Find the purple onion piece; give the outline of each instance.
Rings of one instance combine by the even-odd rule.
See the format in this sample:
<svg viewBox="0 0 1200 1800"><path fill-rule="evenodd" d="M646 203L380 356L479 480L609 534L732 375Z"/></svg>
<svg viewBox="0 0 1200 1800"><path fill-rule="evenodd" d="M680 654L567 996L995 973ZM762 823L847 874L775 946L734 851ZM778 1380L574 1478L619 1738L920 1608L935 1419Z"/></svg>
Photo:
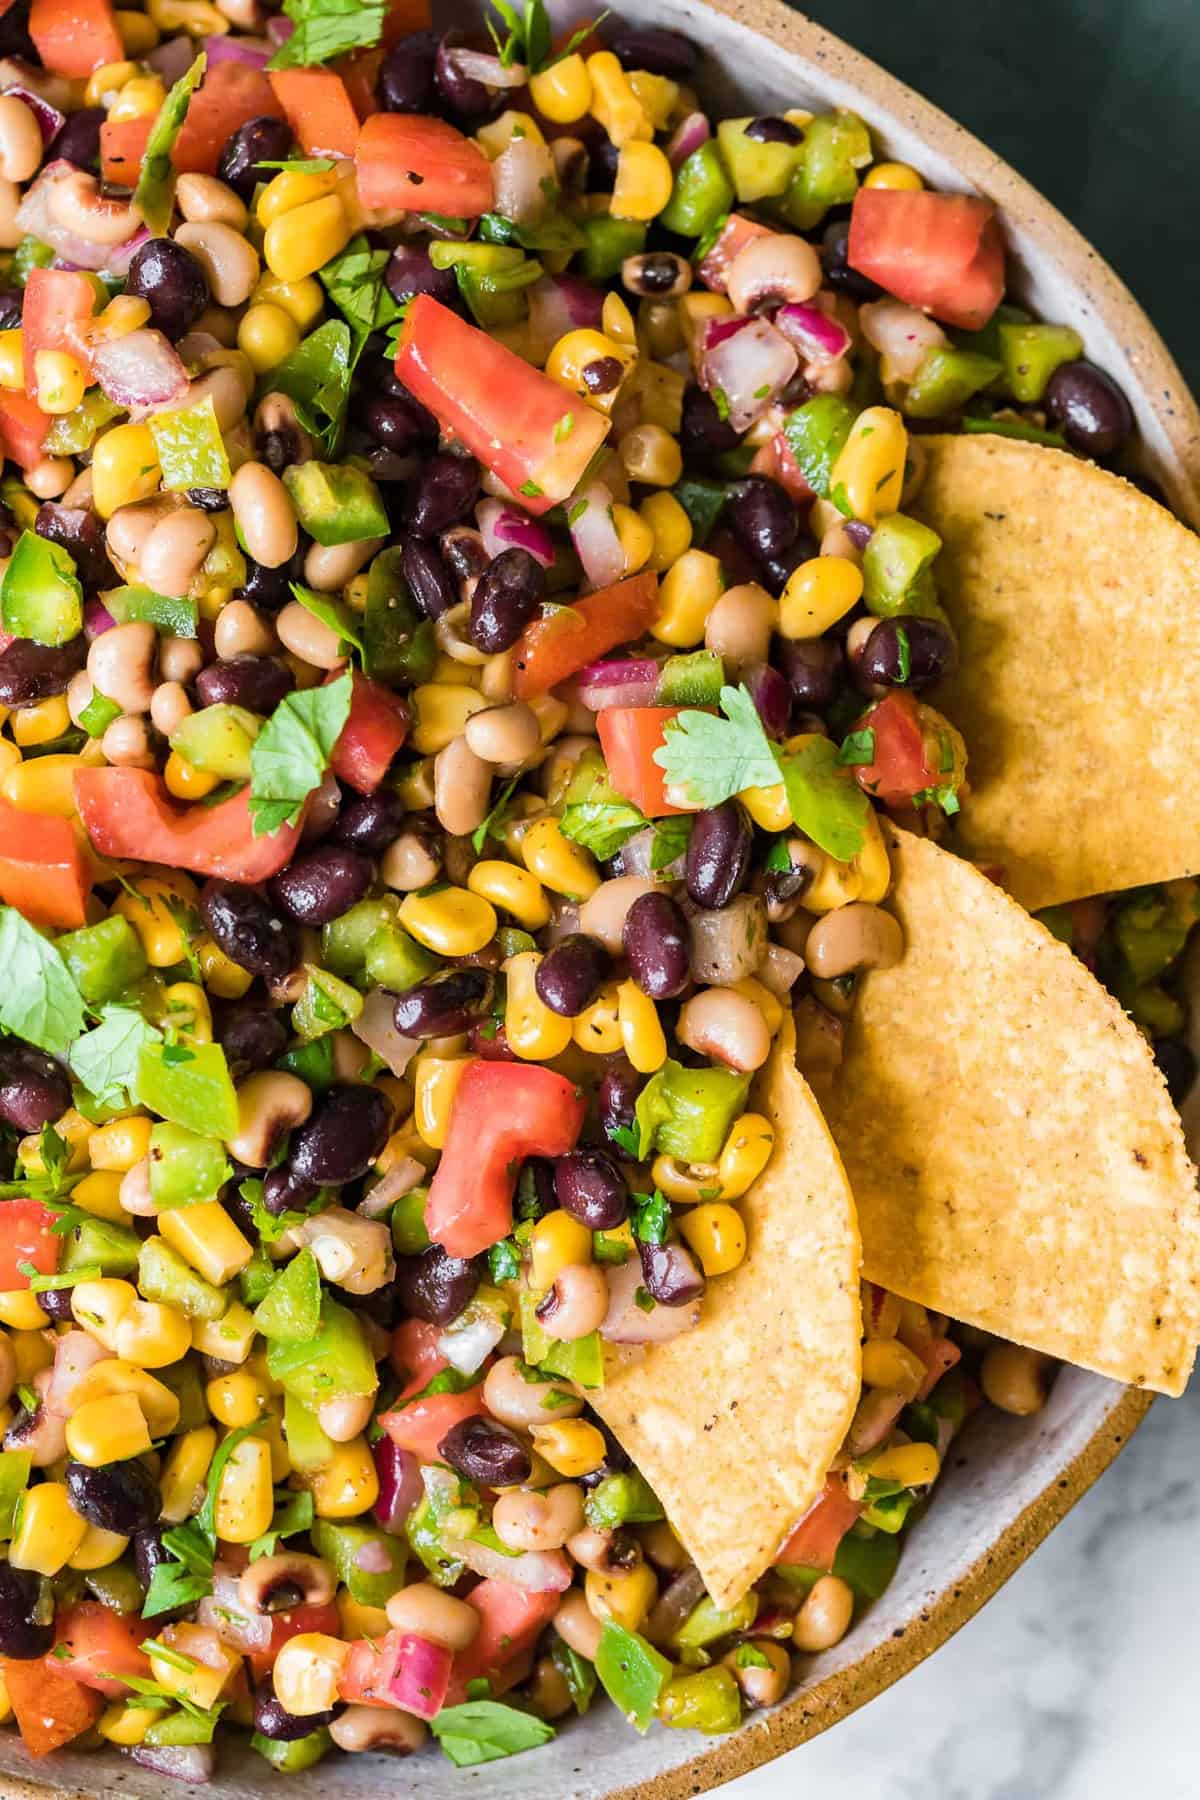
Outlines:
<svg viewBox="0 0 1200 1800"><path fill-rule="evenodd" d="M208 70L222 62L234 62L256 69L264 69L271 54L270 48L260 48L251 40L222 35L208 37L204 42Z"/></svg>
<svg viewBox="0 0 1200 1800"><path fill-rule="evenodd" d="M132 1748L131 1757L134 1762L161 1775L198 1785L210 1782L216 1770L216 1750L210 1745L174 1746L157 1748L141 1745Z"/></svg>
<svg viewBox="0 0 1200 1800"><path fill-rule="evenodd" d="M520 509L498 499L485 498L476 507L476 519L489 559L493 559L510 546L526 550L543 568L549 568L555 560L555 547L549 530Z"/></svg>
<svg viewBox="0 0 1200 1800"><path fill-rule="evenodd" d="M791 709L791 692L788 682L780 672L770 665L763 664L746 671L743 678L754 702L765 730L773 737L782 738L788 731Z"/></svg>
<svg viewBox="0 0 1200 1800"><path fill-rule="evenodd" d="M90 642L115 626L116 622L98 597L88 597L84 604L84 632Z"/></svg>
<svg viewBox="0 0 1200 1800"><path fill-rule="evenodd" d="M402 1535L409 1516L425 1495L418 1458L395 1444L385 1435L373 1446L373 1456L379 1480L379 1496L372 1510L373 1517L382 1529L393 1535Z"/></svg>
<svg viewBox="0 0 1200 1800"><path fill-rule="evenodd" d="M683 119L665 146L665 152L672 167L676 169L711 137L711 128L707 118L702 112L692 112Z"/></svg>
<svg viewBox="0 0 1200 1800"><path fill-rule="evenodd" d="M30 89L19 85L15 85L6 89L7 94L23 101L36 118L42 137L44 146L50 143L65 123L66 115Z"/></svg>
<svg viewBox="0 0 1200 1800"><path fill-rule="evenodd" d="M863 520L849 520L844 523L844 529L853 544L860 550L864 550L869 542L873 534L873 528Z"/></svg>

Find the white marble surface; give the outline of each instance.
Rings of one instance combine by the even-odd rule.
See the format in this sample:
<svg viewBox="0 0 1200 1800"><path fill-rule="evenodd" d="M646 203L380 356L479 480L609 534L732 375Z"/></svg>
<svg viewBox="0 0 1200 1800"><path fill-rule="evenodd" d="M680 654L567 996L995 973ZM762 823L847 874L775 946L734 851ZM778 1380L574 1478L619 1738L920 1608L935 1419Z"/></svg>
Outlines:
<svg viewBox="0 0 1200 1800"><path fill-rule="evenodd" d="M890 1691L823 1737L722 1791L735 1800L1078 1800L1197 1800L1200 1790L1196 1729L1200 1631L1200 1377L1182 1401L1159 1400L1126 1451L1013 1579L950 1643Z"/></svg>

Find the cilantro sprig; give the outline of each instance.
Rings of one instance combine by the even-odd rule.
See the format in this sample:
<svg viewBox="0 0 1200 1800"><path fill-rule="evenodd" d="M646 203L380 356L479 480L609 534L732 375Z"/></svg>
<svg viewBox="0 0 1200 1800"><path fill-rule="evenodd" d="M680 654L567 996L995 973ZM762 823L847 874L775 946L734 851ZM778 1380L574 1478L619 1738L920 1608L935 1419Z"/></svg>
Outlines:
<svg viewBox="0 0 1200 1800"><path fill-rule="evenodd" d="M523 63L531 74L562 60L573 52L608 16L607 10L575 31L563 47L552 56L552 28L544 0L525 0L522 12L509 0L491 0L492 7L507 28L507 36L502 39L491 18L485 21L503 67L508 68L517 62Z"/></svg>
<svg viewBox="0 0 1200 1800"><path fill-rule="evenodd" d="M274 70L321 65L348 52L377 45L381 39L387 8L380 0L284 0L283 11L295 28L292 34L275 53L266 67Z"/></svg>
<svg viewBox="0 0 1200 1800"><path fill-rule="evenodd" d="M143 1618L150 1618L175 1609L191 1606L211 1593L217 1537L215 1520L217 1497L223 1472L234 1449L266 1422L265 1415L251 1423L231 1431L218 1447L208 1473L205 1499L195 1518L163 1534L163 1544L173 1559L155 1566L142 1611Z"/></svg>
<svg viewBox="0 0 1200 1800"><path fill-rule="evenodd" d="M348 671L332 683L286 696L257 738L251 752L251 781L249 805L255 838L270 834L299 820L307 796L320 784L349 713L352 691L352 676Z"/></svg>

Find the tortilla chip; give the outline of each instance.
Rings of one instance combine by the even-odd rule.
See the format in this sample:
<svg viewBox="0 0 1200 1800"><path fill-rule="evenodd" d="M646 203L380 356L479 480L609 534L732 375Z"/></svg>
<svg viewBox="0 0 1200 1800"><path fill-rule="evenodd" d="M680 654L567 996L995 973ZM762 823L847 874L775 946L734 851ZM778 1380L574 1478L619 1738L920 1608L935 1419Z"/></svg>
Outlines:
<svg viewBox="0 0 1200 1800"><path fill-rule="evenodd" d="M861 1382L859 1275L860 1246L852 1198L836 1148L807 1084L796 1070L790 1018L758 1082L753 1102L776 1126L776 1147L769 1166L740 1204L750 1244L737 1270L710 1283L698 1326L667 1343L616 1352L608 1365L605 1390L591 1401L655 1490L718 1606L731 1607L770 1564L790 1532L816 1497L854 1414Z"/></svg>
<svg viewBox="0 0 1200 1800"><path fill-rule="evenodd" d="M864 1244L864 1272L870 1279L932 1309L1117 1379L1176 1395L1185 1388L1200 1330L1200 1200L1175 1109L1145 1040L1117 1004L1070 951L974 867L930 842L885 824L895 879L889 904L903 925L908 948L899 965L864 977L847 1027L843 1065L821 1097L853 1187Z"/></svg>
<svg viewBox="0 0 1200 1800"><path fill-rule="evenodd" d="M1064 452L990 435L921 438L930 466L913 511L941 534L945 546L936 563L939 592L959 636L960 668L928 696L965 734L970 788L957 823L957 841L971 858L1002 865L1004 886L1030 910L1098 893L1180 877L1200 870L1200 786L1194 777L1195 672L1200 666L1200 538L1125 480Z"/></svg>

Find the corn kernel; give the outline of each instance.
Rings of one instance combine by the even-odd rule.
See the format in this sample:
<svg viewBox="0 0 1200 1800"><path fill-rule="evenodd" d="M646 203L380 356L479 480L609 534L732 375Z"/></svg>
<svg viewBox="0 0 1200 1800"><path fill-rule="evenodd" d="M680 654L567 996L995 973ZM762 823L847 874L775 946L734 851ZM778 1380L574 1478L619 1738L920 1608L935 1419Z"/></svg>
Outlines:
<svg viewBox="0 0 1200 1800"><path fill-rule="evenodd" d="M66 1422L66 1439L68 1451L73 1459L90 1467L99 1467L111 1462L135 1457L150 1449L151 1441L145 1418L134 1394L127 1393L94 1400L75 1409Z"/></svg>
<svg viewBox="0 0 1200 1800"><path fill-rule="evenodd" d="M788 578L780 600L780 628L782 635L790 639L809 640L819 638L850 611L861 597L863 586L862 570L847 558L832 555L813 558L801 563Z"/></svg>
<svg viewBox="0 0 1200 1800"><path fill-rule="evenodd" d="M134 1116L111 1121L95 1130L88 1141L88 1153L92 1169L125 1173L149 1154L152 1121L146 1116Z"/></svg>
<svg viewBox="0 0 1200 1800"><path fill-rule="evenodd" d="M159 490L161 472L154 438L148 426L139 422L115 426L98 438L94 446L91 465L93 505L102 518L108 519L122 506L149 497Z"/></svg>
<svg viewBox="0 0 1200 1800"><path fill-rule="evenodd" d="M865 1386L902 1393L909 1399L914 1398L927 1376L927 1367L922 1358L895 1338L872 1338L863 1345L862 1379Z"/></svg>
<svg viewBox="0 0 1200 1800"><path fill-rule="evenodd" d="M143 1743L150 1726L162 1718L162 1708L130 1703L113 1703L107 1707L96 1725L96 1731L102 1739L120 1747L135 1747Z"/></svg>
<svg viewBox="0 0 1200 1800"><path fill-rule="evenodd" d="M197 886L186 874L174 872L136 878L123 889L111 910L129 921L140 940L148 961L155 968L169 967L184 960L187 946L178 914L183 910L194 909L197 897Z"/></svg>
<svg viewBox="0 0 1200 1800"><path fill-rule="evenodd" d="M166 1367L178 1361L192 1346L191 1322L180 1310L165 1303L139 1300L121 1318L116 1328L115 1346L118 1357L148 1369Z"/></svg>
<svg viewBox="0 0 1200 1800"><path fill-rule="evenodd" d="M515 1056L523 1060L545 1062L561 1054L572 1041L572 1021L547 1007L536 990L536 974L543 957L539 951L528 951L509 957L503 965L506 981L504 1026L506 1043Z"/></svg>
<svg viewBox="0 0 1200 1800"><path fill-rule="evenodd" d="M497 926L495 911L488 901L467 889L451 886L430 894L408 893L401 904L398 917L402 926L425 947L443 956L460 956L472 954L482 949L495 933Z"/></svg>
<svg viewBox="0 0 1200 1800"><path fill-rule="evenodd" d="M164 768L164 780L168 790L174 797L183 800L203 799L220 784L220 777L216 774L196 767L181 756L179 752L171 750Z"/></svg>
<svg viewBox="0 0 1200 1800"><path fill-rule="evenodd" d="M601 331L610 340L636 353L638 348L636 325L625 299L614 289L606 294L602 304Z"/></svg>
<svg viewBox="0 0 1200 1800"><path fill-rule="evenodd" d="M8 1560L12 1567L50 1576L58 1573L80 1546L88 1525L71 1507L65 1483L49 1480L26 1490L19 1499Z"/></svg>
<svg viewBox="0 0 1200 1800"><path fill-rule="evenodd" d="M205 986L211 994L223 999L235 999L244 996L254 979L253 974L228 958L211 937L206 935L199 938L194 947Z"/></svg>
<svg viewBox="0 0 1200 1800"><path fill-rule="evenodd" d="M23 334L20 326L0 331L0 386L11 391L23 391L25 386L23 346Z"/></svg>
<svg viewBox="0 0 1200 1800"><path fill-rule="evenodd" d="M475 133L476 141L490 160L495 160L516 138L525 138L536 144L545 144L545 139L540 127L531 114L525 111L509 108L490 121L480 126Z"/></svg>
<svg viewBox="0 0 1200 1800"><path fill-rule="evenodd" d="M149 1650L151 1677L162 1687L205 1711L215 1705L226 1685L241 1667L241 1654L217 1639L211 1628L181 1622L164 1626L155 1641L175 1655L166 1657Z"/></svg>
<svg viewBox="0 0 1200 1800"><path fill-rule="evenodd" d="M66 1169L72 1173L87 1166L87 1144L96 1127L74 1108L70 1108L55 1123L55 1132L68 1146L71 1152ZM36 1133L22 1139L18 1147L19 1159L25 1174L46 1174L46 1170L41 1151L41 1133Z"/></svg>
<svg viewBox="0 0 1200 1800"><path fill-rule="evenodd" d="M5 771L0 780L0 792L9 805L20 811L49 813L57 817L72 819L78 815L74 794L74 774L86 764L79 755L51 753L19 763Z"/></svg>
<svg viewBox="0 0 1200 1800"><path fill-rule="evenodd" d="M240 1301L234 1300L218 1320L193 1319L192 1324L192 1347L201 1354L217 1357L226 1362L237 1364L245 1363L250 1354L256 1333L253 1316Z"/></svg>
<svg viewBox="0 0 1200 1800"><path fill-rule="evenodd" d="M65 695L58 695L31 706L19 708L11 715L11 727L14 740L20 747L27 748L51 742L61 737L70 729L71 722Z"/></svg>
<svg viewBox="0 0 1200 1800"><path fill-rule="evenodd" d="M126 81L133 79L138 73L137 63L125 60L116 63L100 65L88 78L84 90L84 105L91 107L108 107Z"/></svg>
<svg viewBox="0 0 1200 1800"><path fill-rule="evenodd" d="M895 191L920 191L925 185L919 173L909 165L898 162L884 162L875 165L863 179L863 186L870 188L877 188Z"/></svg>
<svg viewBox="0 0 1200 1800"><path fill-rule="evenodd" d="M620 503L614 503L611 510L612 519L623 554L623 576L629 576L637 572L647 563L654 546L654 531L633 508Z"/></svg>
<svg viewBox="0 0 1200 1800"><path fill-rule="evenodd" d="M9 1341L13 1357L15 1379L18 1384L30 1385L37 1374L52 1365L54 1359L53 1338L41 1329L18 1329L13 1331Z"/></svg>
<svg viewBox="0 0 1200 1800"><path fill-rule="evenodd" d="M470 891L486 899L493 907L510 915L527 931L536 932L549 922L551 911L542 885L529 871L502 860L485 859L474 864L469 873L467 885Z"/></svg>
<svg viewBox="0 0 1200 1800"><path fill-rule="evenodd" d="M262 1416L266 1399L253 1374L245 1370L239 1370L234 1373L215 1378L206 1385L205 1396L210 1413L220 1424L231 1429L254 1423Z"/></svg>
<svg viewBox="0 0 1200 1800"><path fill-rule="evenodd" d="M467 1068L477 1059L472 1057L443 1058L425 1055L418 1060L414 1073L414 1118L417 1130L423 1142L432 1149L443 1149L447 1140L451 1110L460 1081Z"/></svg>
<svg viewBox="0 0 1200 1800"><path fill-rule="evenodd" d="M608 1574L589 1570L585 1578L584 1592L589 1610L600 1622L609 1620L629 1631L637 1631L644 1623L658 1595L657 1580L648 1562L643 1561L627 1571Z"/></svg>
<svg viewBox="0 0 1200 1800"><path fill-rule="evenodd" d="M926 1486L936 1480L940 1471L940 1459L934 1446L927 1443L911 1443L887 1448L871 1456L867 1463L867 1473L871 1478L899 1482L906 1487Z"/></svg>
<svg viewBox="0 0 1200 1800"><path fill-rule="evenodd" d="M261 1438L252 1436L241 1441L231 1453L221 1473L217 1494L216 1528L218 1537L232 1543L249 1543L270 1529L274 1506L270 1448Z"/></svg>
<svg viewBox="0 0 1200 1800"><path fill-rule="evenodd" d="M647 567L662 574L690 548L692 537L692 527L690 517L672 493L658 492L650 495L644 500L639 510L643 519L651 529L653 541Z"/></svg>
<svg viewBox="0 0 1200 1800"><path fill-rule="evenodd" d="M843 489L853 517L873 526L880 517L894 513L900 505L907 452L907 433L899 413L889 407L873 406L859 414L833 467L830 477L830 493Z"/></svg>
<svg viewBox="0 0 1200 1800"><path fill-rule="evenodd" d="M569 331L554 344L546 360L545 374L585 400L597 410L607 414L611 413L621 392L623 384L636 365L636 350L588 327ZM620 379L599 391L588 383L588 372L597 364L615 361L621 369Z"/></svg>
<svg viewBox="0 0 1200 1800"><path fill-rule="evenodd" d="M163 997L167 1016L180 1038L188 1043L207 1044L213 1041L212 1014L205 991L197 982L183 981L171 984L165 989Z"/></svg>
<svg viewBox="0 0 1200 1800"><path fill-rule="evenodd" d="M766 1166L772 1154L775 1138L774 1128L765 1116L755 1113L745 1113L734 1121L721 1152L718 1163L718 1178L722 1200L736 1199L744 1196Z"/></svg>
<svg viewBox="0 0 1200 1800"><path fill-rule="evenodd" d="M589 1006L572 1020L572 1037L580 1048L593 1054L613 1055L622 1049L622 1037L619 1016L619 985L615 982L607 982Z"/></svg>
<svg viewBox="0 0 1200 1800"><path fill-rule="evenodd" d="M280 306L264 303L255 303L246 310L238 326L237 345L248 357L256 373L261 375L280 363L296 349L300 341L300 330L293 318Z"/></svg>
<svg viewBox="0 0 1200 1800"><path fill-rule="evenodd" d="M359 1436L346 1443L335 1444L332 1457L324 1467L306 1478L312 1496L317 1517L329 1519L353 1519L371 1508L379 1497L379 1483L375 1464L365 1438Z"/></svg>
<svg viewBox="0 0 1200 1800"><path fill-rule="evenodd" d="M713 1277L730 1272L744 1260L747 1244L744 1222L735 1208L722 1202L705 1201L691 1208L681 1219L679 1229L686 1242L698 1258L706 1277Z"/></svg>
<svg viewBox="0 0 1200 1800"><path fill-rule="evenodd" d="M635 69L628 72L630 86L650 118L655 131L665 130L671 122L679 103L682 90L678 82L670 78L644 70Z"/></svg>
<svg viewBox="0 0 1200 1800"><path fill-rule="evenodd" d="M572 900L587 900L600 885L601 877L594 859L586 849L563 836L557 819L544 815L533 820L521 838L521 854L526 866L547 888Z"/></svg>
<svg viewBox="0 0 1200 1800"><path fill-rule="evenodd" d="M334 170L304 171L289 168L275 174L259 194L256 210L256 220L265 230L278 219L302 206L335 193L337 188L337 178Z"/></svg>
<svg viewBox="0 0 1200 1800"><path fill-rule="evenodd" d="M147 1371L114 1356L95 1365L75 1387L73 1398L78 1408L97 1398L130 1393L136 1397L153 1438L167 1437L174 1432L179 1422L180 1403L176 1395Z"/></svg>
<svg viewBox="0 0 1200 1800"><path fill-rule="evenodd" d="M121 86L108 110L108 120L115 122L139 118L152 118L157 115L166 97L166 90L161 78L151 75L136 75Z"/></svg>
<svg viewBox="0 0 1200 1800"><path fill-rule="evenodd" d="M438 681L417 686L411 694L412 722L409 741L413 748L424 756L435 755L463 732L468 718L488 705L487 700L472 687ZM417 801L418 806L432 804L432 795L429 801Z"/></svg>
<svg viewBox="0 0 1200 1800"><path fill-rule="evenodd" d="M703 642L707 619L724 589L724 576L719 558L693 547L677 559L664 575L660 589L660 611L650 630L652 637L674 649L692 649Z"/></svg>
<svg viewBox="0 0 1200 1800"><path fill-rule="evenodd" d="M136 1288L130 1282L113 1278L97 1278L76 1283L71 1290L72 1314L79 1324L116 1356L116 1332L119 1322L139 1298Z"/></svg>
<svg viewBox="0 0 1200 1800"><path fill-rule="evenodd" d="M145 13L119 9L114 12L114 19L125 53L132 58L142 57L160 43L160 31Z"/></svg>
<svg viewBox="0 0 1200 1800"><path fill-rule="evenodd" d="M619 148L635 141L651 142L654 134L652 122L633 89L626 73L615 54L610 51L599 51L586 58L586 71L592 85L591 114L605 130L614 146Z"/></svg>
<svg viewBox="0 0 1200 1800"><path fill-rule="evenodd" d="M16 1331L30 1331L39 1330L49 1325L50 1320L39 1304L37 1296L27 1289L0 1291L0 1323Z"/></svg>
<svg viewBox="0 0 1200 1800"><path fill-rule="evenodd" d="M603 1464L607 1451L604 1438L597 1427L581 1419L562 1419L534 1427L532 1434L534 1448L556 1472L569 1478L578 1478L592 1473Z"/></svg>
<svg viewBox="0 0 1200 1800"><path fill-rule="evenodd" d="M155 26L162 32L170 36L182 33L197 39L209 36L219 36L229 32L230 22L217 7L206 0L147 0L147 10Z"/></svg>
<svg viewBox="0 0 1200 1800"><path fill-rule="evenodd" d="M618 1019L625 1053L638 1073L652 1073L661 1067L667 1058L667 1044L654 1002L646 996L631 978L620 983L618 998Z"/></svg>
<svg viewBox="0 0 1200 1800"><path fill-rule="evenodd" d="M334 193L287 211L273 221L266 230L263 247L264 258L271 272L282 280L292 283L314 274L344 249L352 234L352 228L341 199Z"/></svg>
<svg viewBox="0 0 1200 1800"><path fill-rule="evenodd" d="M273 305L286 313L303 333L311 331L319 321L324 311L324 291L319 281L311 276L296 282L284 282L268 271L260 279L251 297L251 305L262 303Z"/></svg>
<svg viewBox="0 0 1200 1800"><path fill-rule="evenodd" d="M162 1521L173 1524L182 1523L196 1511L203 1500L205 1481L217 1445L217 1433L211 1426L195 1427L174 1439L165 1459L160 1479Z"/></svg>
<svg viewBox="0 0 1200 1800"><path fill-rule="evenodd" d="M158 1227L162 1236L201 1275L216 1286L223 1286L244 1268L253 1255L253 1248L234 1221L216 1200L173 1210L158 1215Z"/></svg>
<svg viewBox="0 0 1200 1800"><path fill-rule="evenodd" d="M89 1524L80 1545L69 1560L69 1568L84 1572L111 1566L123 1555L129 1544L127 1537L100 1527Z"/></svg>
<svg viewBox="0 0 1200 1800"><path fill-rule="evenodd" d="M535 1223L530 1238L530 1281L533 1291L540 1293L550 1288L563 1269L572 1264L584 1263L592 1261L592 1240L590 1230L562 1208L554 1208Z"/></svg>
<svg viewBox="0 0 1200 1800"><path fill-rule="evenodd" d="M691 291L681 296L676 303L678 317L686 348L693 363L697 362L697 351L705 328L710 321L731 316L734 309L727 297L721 294L698 291Z"/></svg>
<svg viewBox="0 0 1200 1800"><path fill-rule="evenodd" d="M766 831L777 833L787 829L793 821L784 783L780 782L764 788L749 788L742 791L738 797L754 822Z"/></svg>
<svg viewBox="0 0 1200 1800"><path fill-rule="evenodd" d="M357 1601L345 1586L340 1586L335 1597L342 1639L349 1641L364 1637L378 1638L384 1636L390 1627L385 1609Z"/></svg>
<svg viewBox="0 0 1200 1800"><path fill-rule="evenodd" d="M717 1165L710 1163L686 1163L671 1155L660 1153L655 1157L651 1166L651 1178L656 1186L671 1202L694 1205L711 1200L719 1191Z"/></svg>
<svg viewBox="0 0 1200 1800"><path fill-rule="evenodd" d="M122 1177L118 1171L100 1170L85 1176L72 1190L71 1203L96 1217L114 1223L127 1224L128 1215L119 1198Z"/></svg>
<svg viewBox="0 0 1200 1800"><path fill-rule="evenodd" d="M682 475L682 455L677 441L659 425L642 424L629 431L619 440L618 449L624 469L631 481L661 487L672 487Z"/></svg>
<svg viewBox="0 0 1200 1800"><path fill-rule="evenodd" d="M275 1661L272 1672L272 1682L276 1698L286 1710L300 1716L326 1711L337 1702L341 1675L350 1652L350 1644L326 1634L313 1632L298 1634L283 1645Z"/></svg>
<svg viewBox="0 0 1200 1800"><path fill-rule="evenodd" d="M570 124L582 119L592 106L592 81L583 57L576 51L529 78L530 96L538 112L553 124Z"/></svg>
<svg viewBox="0 0 1200 1800"><path fill-rule="evenodd" d="M670 200L674 177L670 162L664 152L651 142L629 141L620 149L611 202L611 211L614 218L649 222L660 213Z"/></svg>

